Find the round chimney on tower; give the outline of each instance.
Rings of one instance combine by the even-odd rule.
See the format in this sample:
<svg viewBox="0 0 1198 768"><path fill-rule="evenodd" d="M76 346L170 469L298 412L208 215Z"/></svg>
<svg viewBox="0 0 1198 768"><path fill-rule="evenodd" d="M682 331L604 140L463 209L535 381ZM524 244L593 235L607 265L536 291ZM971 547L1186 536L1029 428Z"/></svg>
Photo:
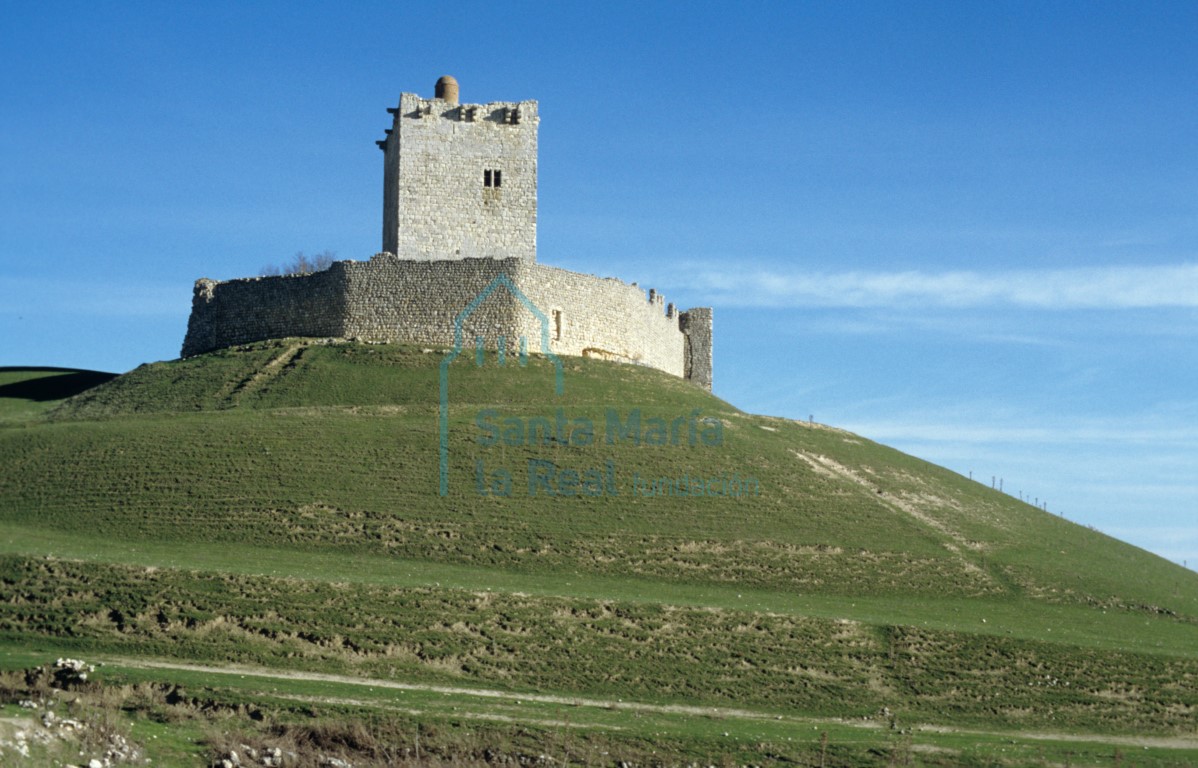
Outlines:
<svg viewBox="0 0 1198 768"><path fill-rule="evenodd" d="M435 98L444 100L451 105L457 105L459 98L459 87L455 78L446 74L438 79L435 86Z"/></svg>

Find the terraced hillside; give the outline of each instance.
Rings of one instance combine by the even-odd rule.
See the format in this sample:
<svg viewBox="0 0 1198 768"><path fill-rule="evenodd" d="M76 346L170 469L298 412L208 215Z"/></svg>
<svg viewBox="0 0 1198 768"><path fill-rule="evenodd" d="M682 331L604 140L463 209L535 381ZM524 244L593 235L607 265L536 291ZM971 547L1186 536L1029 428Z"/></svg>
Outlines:
<svg viewBox="0 0 1198 768"><path fill-rule="evenodd" d="M582 763L793 760L813 764L1106 762L1134 747L1139 764L1180 764L1198 758L1198 577L1171 563L912 457L835 428L747 414L687 383L646 369L567 357L559 395L552 361L462 357L442 371L443 351L285 340L139 368L46 409L15 396L0 402L1 637L13 667L62 652L106 659L101 675L113 685L185 680L213 705L253 701L277 733L310 717L373 722L385 711L391 738L463 760L547 755ZM445 376L447 493L441 491L440 386ZM177 760L196 753L190 742L178 746Z"/></svg>

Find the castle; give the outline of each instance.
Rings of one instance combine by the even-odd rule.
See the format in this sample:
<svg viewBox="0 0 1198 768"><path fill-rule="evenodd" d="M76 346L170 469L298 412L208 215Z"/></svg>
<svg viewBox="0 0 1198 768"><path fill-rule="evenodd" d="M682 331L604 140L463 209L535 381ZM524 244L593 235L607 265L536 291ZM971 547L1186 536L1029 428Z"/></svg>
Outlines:
<svg viewBox="0 0 1198 768"><path fill-rule="evenodd" d="M531 302L549 322L547 345L554 354L594 357L649 366L692 381L710 391L712 379L712 309L701 308L679 311L652 288L647 294L636 285L536 263L537 159L538 102L459 103L457 81L442 76L431 100L403 92L384 140L377 142L384 153L383 251L367 261L335 261L327 270L306 275L196 281L183 357L248 342L281 337L328 337L452 347L457 322L461 336L489 346L545 337L543 325L528 309ZM502 274L524 297L504 291L490 293L484 305L465 316L463 311Z"/></svg>

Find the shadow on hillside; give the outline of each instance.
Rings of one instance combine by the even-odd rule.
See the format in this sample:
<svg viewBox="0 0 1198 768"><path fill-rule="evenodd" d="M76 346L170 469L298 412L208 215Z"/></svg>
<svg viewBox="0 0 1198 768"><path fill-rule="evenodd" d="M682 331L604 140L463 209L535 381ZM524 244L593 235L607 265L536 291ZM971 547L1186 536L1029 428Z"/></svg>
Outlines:
<svg viewBox="0 0 1198 768"><path fill-rule="evenodd" d="M116 378L117 374L103 372L44 367L40 368L0 367L0 373L20 371L44 372L50 375L33 377L28 379L0 386L0 399L21 399L39 402L45 402L65 399Z"/></svg>

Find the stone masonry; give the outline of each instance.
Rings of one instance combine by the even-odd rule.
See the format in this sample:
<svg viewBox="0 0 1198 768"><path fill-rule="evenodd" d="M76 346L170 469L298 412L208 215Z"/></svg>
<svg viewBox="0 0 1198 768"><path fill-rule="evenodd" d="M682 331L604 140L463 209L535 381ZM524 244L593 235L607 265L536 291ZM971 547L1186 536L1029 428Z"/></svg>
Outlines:
<svg viewBox="0 0 1198 768"><path fill-rule="evenodd" d="M453 346L455 319L501 274L546 318L550 350L555 353L647 365L711 389L713 353L711 308L678 311L659 293L617 280L573 272L536 263L536 157L537 105L535 101L458 105L456 80L442 78L431 101L403 93L387 139L378 143L384 150L384 251L366 262L340 261L315 274L196 282L183 357L262 339L300 336ZM464 345L482 339L491 350L500 342L514 351L523 336L529 352L541 352L542 323L511 290L495 291L462 321Z"/></svg>
<svg viewBox="0 0 1198 768"><path fill-rule="evenodd" d="M479 257L536 259L536 244L538 103L534 101L457 104L455 81L452 99L423 99L413 93L402 94L386 139L378 143L384 151L383 250L404 258L430 260Z"/></svg>

